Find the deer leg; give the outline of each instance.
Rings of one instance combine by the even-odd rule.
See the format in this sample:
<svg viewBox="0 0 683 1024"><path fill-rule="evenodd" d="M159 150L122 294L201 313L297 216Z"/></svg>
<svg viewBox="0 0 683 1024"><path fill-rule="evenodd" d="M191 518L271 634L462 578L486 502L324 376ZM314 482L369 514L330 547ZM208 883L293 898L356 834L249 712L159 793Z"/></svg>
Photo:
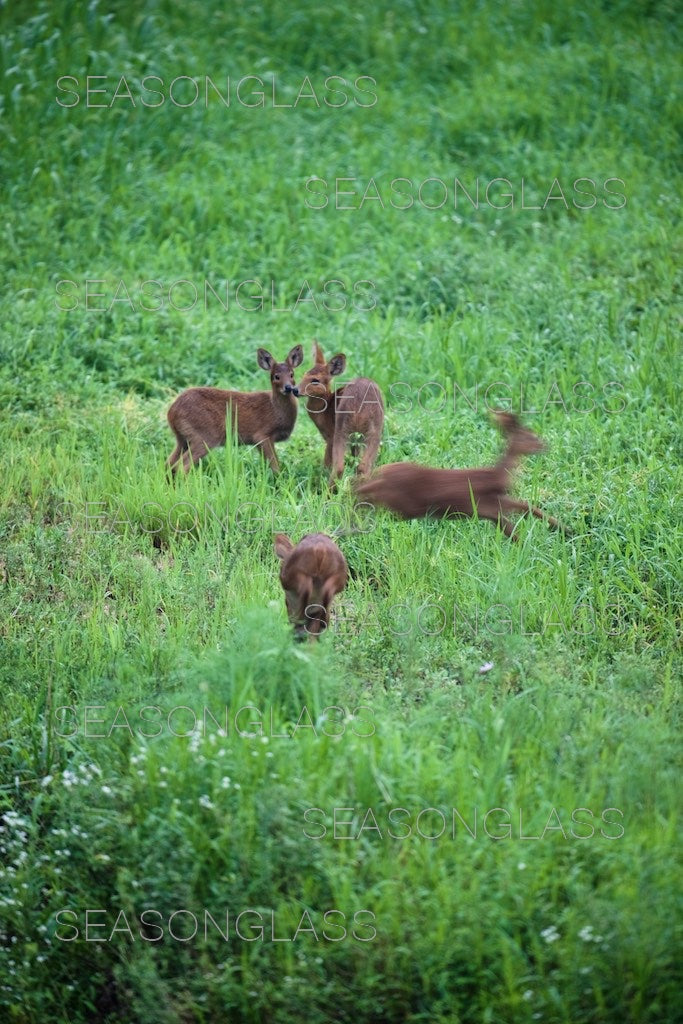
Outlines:
<svg viewBox="0 0 683 1024"><path fill-rule="evenodd" d="M332 470L330 478L330 487L334 490L336 480L343 475L345 456L348 438L347 432L336 429L332 446Z"/></svg>
<svg viewBox="0 0 683 1024"><path fill-rule="evenodd" d="M176 473L179 465L177 465L188 446L188 442L185 436L180 434L176 433L176 446L166 462L167 472L167 476L172 478Z"/></svg>
<svg viewBox="0 0 683 1024"><path fill-rule="evenodd" d="M208 453L209 448L203 440L198 436L194 438L188 438L186 444L186 449L182 457L183 472L187 474L192 466L198 464L196 463Z"/></svg>
<svg viewBox="0 0 683 1024"><path fill-rule="evenodd" d="M332 441L326 442L326 446L324 458L324 468L329 469L332 464Z"/></svg>
<svg viewBox="0 0 683 1024"><path fill-rule="evenodd" d="M503 499L479 501L477 504L475 497L476 510L476 514L479 519L487 519L497 524L501 529L505 536L517 543L518 537L513 533L515 524L504 515L504 508Z"/></svg>
<svg viewBox="0 0 683 1024"><path fill-rule="evenodd" d="M177 465L185 448L184 443L179 440L178 441L175 448L166 461L166 466L167 476L170 480L174 478L178 467Z"/></svg>
<svg viewBox="0 0 683 1024"><path fill-rule="evenodd" d="M365 446L364 451L357 468L357 476L367 476L371 471L376 459L381 440L380 433L376 431L372 431L369 435L365 437Z"/></svg>
<svg viewBox="0 0 683 1024"><path fill-rule="evenodd" d="M277 474L280 470L279 464L276 456L274 446L271 438L267 437L260 442L259 443L263 457L269 462L273 473Z"/></svg>
<svg viewBox="0 0 683 1024"><path fill-rule="evenodd" d="M173 469L175 466L181 455L183 450L179 441L171 454L168 458L166 464L169 469Z"/></svg>
<svg viewBox="0 0 683 1024"><path fill-rule="evenodd" d="M514 532L515 524L500 513L497 519L498 524L505 536L514 542L518 542L518 537Z"/></svg>
<svg viewBox="0 0 683 1024"><path fill-rule="evenodd" d="M537 518L547 522L550 527L564 531L567 529L557 520L530 503L517 500L504 496L501 500L501 506L507 511L518 511L523 515L531 514Z"/></svg>

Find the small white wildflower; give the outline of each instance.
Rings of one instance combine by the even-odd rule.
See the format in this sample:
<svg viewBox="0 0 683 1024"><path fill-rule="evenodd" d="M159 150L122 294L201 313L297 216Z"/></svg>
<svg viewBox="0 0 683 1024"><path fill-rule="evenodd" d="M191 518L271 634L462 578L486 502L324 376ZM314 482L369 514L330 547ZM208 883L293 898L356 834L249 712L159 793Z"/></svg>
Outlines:
<svg viewBox="0 0 683 1024"><path fill-rule="evenodd" d="M559 932L555 926L550 926L545 929L541 931L541 937L549 944L559 939Z"/></svg>
<svg viewBox="0 0 683 1024"><path fill-rule="evenodd" d="M521 871L526 869L526 863L522 861L520 861L517 866L519 871Z"/></svg>
<svg viewBox="0 0 683 1024"><path fill-rule="evenodd" d="M526 1001L530 1001L533 997L533 990L529 989L526 989L522 996L522 999Z"/></svg>
<svg viewBox="0 0 683 1024"><path fill-rule="evenodd" d="M226 789L230 787L231 782L230 777L226 776L222 778L221 783L221 788Z"/></svg>
<svg viewBox="0 0 683 1024"><path fill-rule="evenodd" d="M591 925L587 925L579 931L579 936L583 941L588 942L593 941L593 930Z"/></svg>
<svg viewBox="0 0 683 1024"><path fill-rule="evenodd" d="M199 804L204 807L209 809L213 809L214 805L208 795L205 794L199 797Z"/></svg>
<svg viewBox="0 0 683 1024"><path fill-rule="evenodd" d="M268 744L269 740L269 737L265 735L261 737L261 743L264 744Z"/></svg>
<svg viewBox="0 0 683 1024"><path fill-rule="evenodd" d="M50 774L47 775L42 778L41 786L43 787L47 787L50 783L54 777Z"/></svg>
<svg viewBox="0 0 683 1024"><path fill-rule="evenodd" d="M112 795L112 790L109 786L105 785L104 784L101 788L101 792L106 795Z"/></svg>

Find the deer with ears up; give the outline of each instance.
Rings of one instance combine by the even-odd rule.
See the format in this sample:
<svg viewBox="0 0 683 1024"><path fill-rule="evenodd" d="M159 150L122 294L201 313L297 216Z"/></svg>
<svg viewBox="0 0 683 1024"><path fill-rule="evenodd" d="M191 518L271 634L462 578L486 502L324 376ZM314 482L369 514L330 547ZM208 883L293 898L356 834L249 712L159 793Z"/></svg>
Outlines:
<svg viewBox="0 0 683 1024"><path fill-rule="evenodd" d="M375 382L367 378L357 378L335 389L331 390L331 378L344 372L347 357L341 352L327 361L316 340L313 349L314 366L305 373L300 385L300 394L307 398L307 412L326 442L324 468L331 469L330 487L334 489L336 481L343 473L345 454L352 434L361 434L366 445L357 468L358 476L366 476L373 467L381 441L384 419L384 405L381 391ZM358 448L357 442L352 442L350 446L351 454L356 456Z"/></svg>
<svg viewBox="0 0 683 1024"><path fill-rule="evenodd" d="M512 512L529 513L540 519L545 519L550 526L568 532L558 521L527 502L511 499L508 494L512 473L523 456L545 450L545 444L532 432L524 428L513 414L497 410L493 416L506 439L506 450L496 464L491 467L455 470L432 468L410 463L396 463L383 466L371 479L357 486L356 491L368 502L385 506L404 518L416 518L430 515L438 517L476 516L499 523L505 535L515 541L514 524L506 515Z"/></svg>
<svg viewBox="0 0 683 1024"><path fill-rule="evenodd" d="M182 392L174 401L168 411L168 422L176 437L177 444L167 461L167 466L174 475L180 462L185 473L211 449L226 444L226 420L229 411L232 428L240 444L259 445L275 474L280 470L273 443L288 439L294 427L298 409L297 399L299 392L292 372L303 360L302 345L296 345L289 353L284 362L278 363L266 349L257 349L258 367L270 373L271 391L242 392L211 387L195 387Z"/></svg>
<svg viewBox="0 0 683 1024"><path fill-rule="evenodd" d="M305 535L295 547L287 536L279 533L274 537L274 550L281 562L280 579L284 591L288 615L298 639L303 639L306 634L312 639L317 637L328 627L330 606L335 595L345 588L348 577L348 567L344 555L330 537L321 533Z"/></svg>

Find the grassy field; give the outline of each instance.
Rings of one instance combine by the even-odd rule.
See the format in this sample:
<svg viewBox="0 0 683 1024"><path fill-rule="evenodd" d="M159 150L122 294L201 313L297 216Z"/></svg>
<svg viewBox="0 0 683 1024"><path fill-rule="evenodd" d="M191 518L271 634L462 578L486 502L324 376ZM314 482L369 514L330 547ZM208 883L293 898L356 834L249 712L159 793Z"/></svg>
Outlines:
<svg viewBox="0 0 683 1024"><path fill-rule="evenodd" d="M0 1017L21 1024L160 1024L378 1022L446 1024L669 1024L682 1019L678 808L681 567L680 18L675 3L488 3L403 0L366 6L252 4L42 1L0 6L0 153L3 206L0 408L4 440L0 517ZM522 519L513 545L489 522L402 521L360 506L351 488L352 460L338 494L328 493L321 438L302 407L275 479L257 451L229 443L171 487L163 465L174 444L164 416L175 394L192 384L264 389L258 345L280 358L300 342L310 367L312 340L347 357L347 375L375 378L385 394L387 423L378 463L408 460L447 468L491 463L502 445L487 411L509 407L547 442L547 452L525 460L513 490L571 526L569 538ZM352 576L318 645L292 642L271 535L338 530Z"/></svg>

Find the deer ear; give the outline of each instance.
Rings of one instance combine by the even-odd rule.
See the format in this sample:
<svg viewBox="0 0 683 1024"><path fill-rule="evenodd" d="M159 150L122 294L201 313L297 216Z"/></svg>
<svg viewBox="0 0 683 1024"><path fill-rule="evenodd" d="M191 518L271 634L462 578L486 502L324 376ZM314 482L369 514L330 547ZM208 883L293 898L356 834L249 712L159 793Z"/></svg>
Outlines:
<svg viewBox="0 0 683 1024"><path fill-rule="evenodd" d="M346 365L346 358L344 354L340 353L331 358L327 365L331 377L333 376L339 375L344 372Z"/></svg>
<svg viewBox="0 0 683 1024"><path fill-rule="evenodd" d="M326 362L324 354L317 340L314 340L313 356L314 364L317 365L322 365Z"/></svg>
<svg viewBox="0 0 683 1024"><path fill-rule="evenodd" d="M260 347L257 351L257 360L259 367L269 372L274 364L274 360L271 354L266 350Z"/></svg>
<svg viewBox="0 0 683 1024"><path fill-rule="evenodd" d="M277 556L280 560L284 560L293 549L292 541L285 535L280 533L275 535L274 542L274 550Z"/></svg>
<svg viewBox="0 0 683 1024"><path fill-rule="evenodd" d="M293 348L288 355L286 361L292 368L300 365L303 360L303 347L299 344Z"/></svg>

